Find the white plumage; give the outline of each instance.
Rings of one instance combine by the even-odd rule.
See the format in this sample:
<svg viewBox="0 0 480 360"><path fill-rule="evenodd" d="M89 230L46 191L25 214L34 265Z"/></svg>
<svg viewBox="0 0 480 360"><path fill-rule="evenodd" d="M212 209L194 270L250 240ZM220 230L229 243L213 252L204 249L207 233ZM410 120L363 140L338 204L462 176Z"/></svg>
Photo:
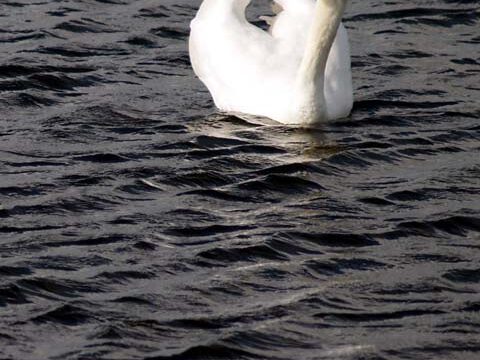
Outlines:
<svg viewBox="0 0 480 360"><path fill-rule="evenodd" d="M191 23L190 54L194 71L210 91L217 107L223 111L239 112L268 117L282 123L304 126L312 126L328 119L334 119L349 116L353 102L348 35L340 21L346 4L345 0L274 0L282 9L275 18L266 20L272 24L268 32L246 21L245 10L251 0L204 0L195 18Z"/></svg>

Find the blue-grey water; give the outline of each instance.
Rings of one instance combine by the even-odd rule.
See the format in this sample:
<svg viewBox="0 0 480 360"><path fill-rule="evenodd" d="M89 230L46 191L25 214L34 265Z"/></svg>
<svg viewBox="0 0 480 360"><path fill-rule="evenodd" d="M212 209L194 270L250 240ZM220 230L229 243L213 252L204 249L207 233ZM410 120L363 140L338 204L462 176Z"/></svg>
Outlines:
<svg viewBox="0 0 480 360"><path fill-rule="evenodd" d="M206 89L192 73L187 50L188 26L201 1L197 0L0 0L0 359L147 359L168 360L233 359L311 360L326 359L476 359L480 357L480 9L479 0L400 0L396 1L352 0L345 17L351 40L356 105L350 119L328 123L316 131L292 129L263 119L241 118L217 112ZM248 9L251 20L268 11L267 2L258 0Z"/></svg>

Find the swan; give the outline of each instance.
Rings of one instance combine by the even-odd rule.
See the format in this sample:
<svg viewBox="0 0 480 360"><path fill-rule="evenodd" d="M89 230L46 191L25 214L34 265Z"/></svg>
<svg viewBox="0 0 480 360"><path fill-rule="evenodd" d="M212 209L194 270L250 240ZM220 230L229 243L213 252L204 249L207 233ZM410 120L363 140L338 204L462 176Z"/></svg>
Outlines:
<svg viewBox="0 0 480 360"><path fill-rule="evenodd" d="M266 117L282 123L304 127L313 127L327 120L348 117L353 105L353 98L349 42L347 32L341 21L348 0L274 0L275 17L263 17L271 27L266 31L248 22L244 12L252 0L204 0L191 24L189 49L192 66L196 74L209 90L217 107L222 111L242 113Z"/></svg>

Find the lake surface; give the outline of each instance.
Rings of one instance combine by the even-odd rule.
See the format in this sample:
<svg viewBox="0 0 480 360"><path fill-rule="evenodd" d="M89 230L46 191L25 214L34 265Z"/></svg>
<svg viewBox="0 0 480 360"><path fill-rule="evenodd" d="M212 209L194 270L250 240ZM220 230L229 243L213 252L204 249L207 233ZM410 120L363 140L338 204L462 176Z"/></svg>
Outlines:
<svg viewBox="0 0 480 360"><path fill-rule="evenodd" d="M311 132L282 126L266 120L242 118L216 112L208 92L191 71L187 49L188 26L199 5L199 0L2 0L0 10L0 359L49 359L261 359L286 360L351 359L479 359L480 350L480 6L477 0L352 1L345 17L351 40L356 105L351 117ZM252 20L268 12L267 1L257 1L248 11Z"/></svg>

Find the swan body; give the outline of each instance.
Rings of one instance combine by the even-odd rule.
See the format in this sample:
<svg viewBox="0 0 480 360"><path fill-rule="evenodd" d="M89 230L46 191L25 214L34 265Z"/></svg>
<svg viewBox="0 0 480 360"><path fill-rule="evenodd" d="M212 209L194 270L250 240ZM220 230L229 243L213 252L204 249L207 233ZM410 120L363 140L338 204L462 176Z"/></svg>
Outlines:
<svg viewBox="0 0 480 360"><path fill-rule="evenodd" d="M352 84L348 35L341 21L347 0L274 0L282 10L273 18L265 18L271 27L267 32L246 21L245 10L251 0L204 0L195 18L192 22L189 46L192 65L196 74L209 90L218 109L230 112L239 112L268 117L281 123L305 126L311 126L324 121L349 116L353 103Z"/></svg>

